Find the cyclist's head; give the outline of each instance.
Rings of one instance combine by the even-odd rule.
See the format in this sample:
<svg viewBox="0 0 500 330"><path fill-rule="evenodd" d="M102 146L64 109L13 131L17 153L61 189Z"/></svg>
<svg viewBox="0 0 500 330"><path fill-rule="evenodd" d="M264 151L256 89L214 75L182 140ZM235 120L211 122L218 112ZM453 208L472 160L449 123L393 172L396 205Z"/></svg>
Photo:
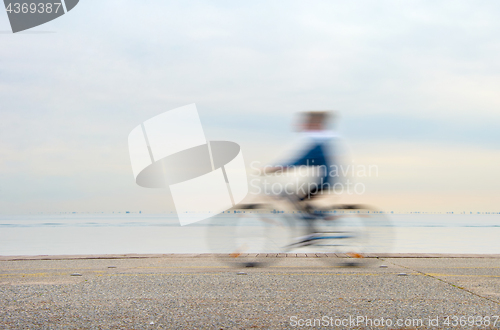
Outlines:
<svg viewBox="0 0 500 330"><path fill-rule="evenodd" d="M302 117L301 120L302 124L301 126L301 130L306 131L318 131L327 129L329 125L328 125L331 120L333 116L332 111L308 111L302 113Z"/></svg>

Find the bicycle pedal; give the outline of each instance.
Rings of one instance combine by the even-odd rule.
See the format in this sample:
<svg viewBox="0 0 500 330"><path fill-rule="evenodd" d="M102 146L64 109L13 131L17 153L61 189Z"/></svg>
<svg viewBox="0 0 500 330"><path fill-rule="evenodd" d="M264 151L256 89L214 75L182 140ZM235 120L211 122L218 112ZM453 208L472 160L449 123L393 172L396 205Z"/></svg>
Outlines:
<svg viewBox="0 0 500 330"><path fill-rule="evenodd" d="M248 262L247 264L246 262L244 266L248 268L257 267L260 265L256 262Z"/></svg>

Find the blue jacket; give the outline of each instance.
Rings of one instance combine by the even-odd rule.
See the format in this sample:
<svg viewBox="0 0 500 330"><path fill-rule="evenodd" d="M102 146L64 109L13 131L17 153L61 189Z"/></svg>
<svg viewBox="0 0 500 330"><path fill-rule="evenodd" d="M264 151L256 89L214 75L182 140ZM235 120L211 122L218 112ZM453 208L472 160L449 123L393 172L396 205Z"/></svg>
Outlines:
<svg viewBox="0 0 500 330"><path fill-rule="evenodd" d="M299 154L298 157L283 165L284 167L301 166L319 166L323 169L322 176L317 179L319 179L318 184L322 185L329 184L333 184L333 178L329 175L331 167L334 163L333 154L333 144L334 134L330 131L319 131L315 132L305 132L306 146Z"/></svg>

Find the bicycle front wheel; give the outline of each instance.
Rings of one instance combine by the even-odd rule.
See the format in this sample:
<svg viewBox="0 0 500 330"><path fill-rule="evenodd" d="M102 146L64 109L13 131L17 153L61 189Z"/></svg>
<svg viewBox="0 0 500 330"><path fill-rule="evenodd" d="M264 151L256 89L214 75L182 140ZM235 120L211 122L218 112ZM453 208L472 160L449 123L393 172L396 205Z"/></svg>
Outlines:
<svg viewBox="0 0 500 330"><path fill-rule="evenodd" d="M231 213L216 217L210 222L208 230L207 242L211 252L220 257L223 262L229 265L237 267L245 266L250 267L269 265L271 263L276 262L285 250L284 247L290 242L293 231L290 228L288 219L281 213L273 213L266 209L264 205L260 205L250 211L242 211L243 207L241 205L238 213Z"/></svg>

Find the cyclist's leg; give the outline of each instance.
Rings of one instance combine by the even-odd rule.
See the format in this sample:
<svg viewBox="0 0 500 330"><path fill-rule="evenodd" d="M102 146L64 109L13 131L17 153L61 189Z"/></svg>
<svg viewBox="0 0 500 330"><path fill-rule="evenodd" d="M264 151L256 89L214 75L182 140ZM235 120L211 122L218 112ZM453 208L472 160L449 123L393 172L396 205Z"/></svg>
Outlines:
<svg viewBox="0 0 500 330"><path fill-rule="evenodd" d="M317 232L315 226L315 222L318 218L318 213L317 215L314 208L309 202L318 197L323 191L323 187L319 185L314 185L303 197L299 198L300 202L301 209L303 213L303 219L306 221L308 234L312 235Z"/></svg>

